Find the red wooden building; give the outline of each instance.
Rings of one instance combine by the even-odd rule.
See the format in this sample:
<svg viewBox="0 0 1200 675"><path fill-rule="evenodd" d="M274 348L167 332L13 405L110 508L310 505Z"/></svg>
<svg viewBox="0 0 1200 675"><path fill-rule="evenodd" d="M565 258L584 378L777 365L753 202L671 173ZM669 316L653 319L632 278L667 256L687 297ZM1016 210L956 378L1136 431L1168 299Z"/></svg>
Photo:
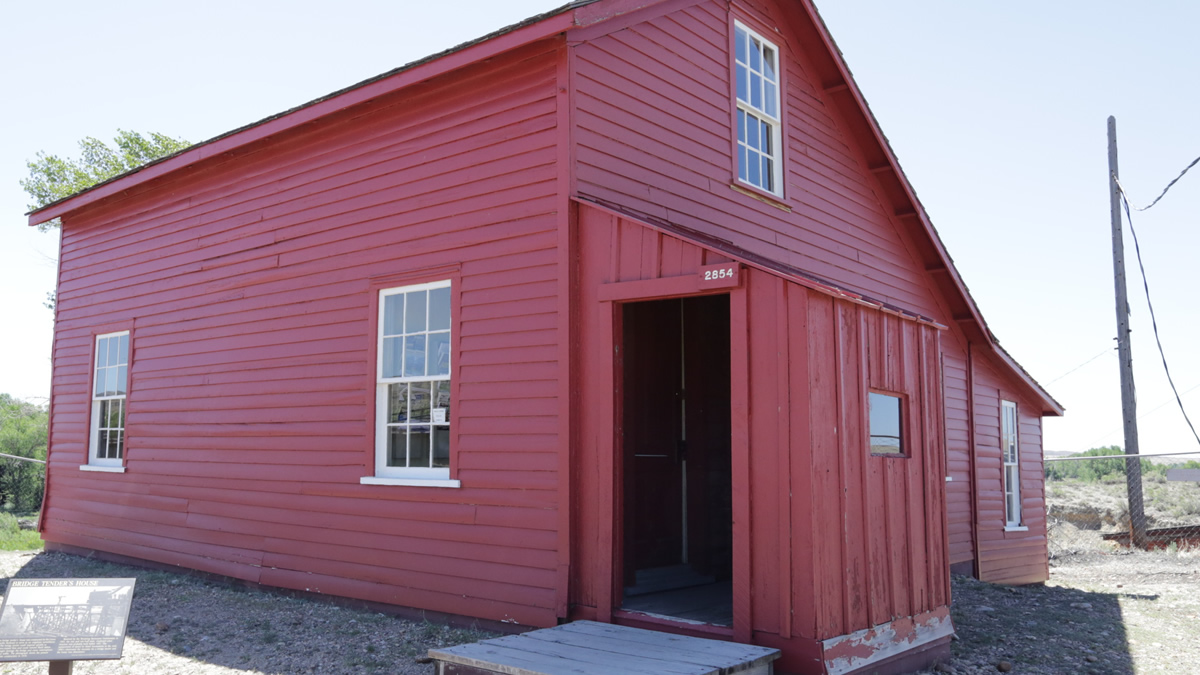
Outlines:
<svg viewBox="0 0 1200 675"><path fill-rule="evenodd" d="M784 672L848 672L926 662L949 644L949 570L1005 583L1047 578L1040 419L1062 408L997 346L809 0L595 0L577 2L204 143L32 213L30 223L62 218L48 490L41 529L49 547L187 567L268 585L534 627L582 617L782 647Z"/></svg>

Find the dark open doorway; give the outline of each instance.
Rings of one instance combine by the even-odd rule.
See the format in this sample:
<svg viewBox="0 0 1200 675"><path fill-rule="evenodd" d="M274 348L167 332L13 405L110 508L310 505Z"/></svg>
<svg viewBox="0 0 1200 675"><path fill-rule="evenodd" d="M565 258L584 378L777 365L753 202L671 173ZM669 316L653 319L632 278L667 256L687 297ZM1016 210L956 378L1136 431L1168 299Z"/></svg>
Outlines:
<svg viewBox="0 0 1200 675"><path fill-rule="evenodd" d="M732 625L732 560L730 382L730 303L727 294L624 304L623 312L623 595L621 608L678 619L727 626Z"/></svg>

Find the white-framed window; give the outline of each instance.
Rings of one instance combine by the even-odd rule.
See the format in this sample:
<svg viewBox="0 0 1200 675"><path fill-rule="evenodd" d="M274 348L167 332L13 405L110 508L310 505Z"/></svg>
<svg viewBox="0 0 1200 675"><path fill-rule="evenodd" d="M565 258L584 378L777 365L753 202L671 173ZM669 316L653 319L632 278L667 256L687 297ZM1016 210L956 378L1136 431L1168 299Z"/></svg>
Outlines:
<svg viewBox="0 0 1200 675"><path fill-rule="evenodd" d="M117 470L122 467L126 444L125 425L129 367L130 343L130 331L122 331L95 336L93 383L88 464L84 468L98 467L102 470Z"/></svg>
<svg viewBox="0 0 1200 675"><path fill-rule="evenodd" d="M1003 467L1003 478L1005 501L1006 527L1017 528L1022 525L1018 432L1018 414L1016 402L1001 401L1001 430L1000 437Z"/></svg>
<svg viewBox="0 0 1200 675"><path fill-rule="evenodd" d="M870 445L870 454L877 456L900 457L907 456L903 436L903 400L901 396L889 393L870 391L868 395L868 406Z"/></svg>
<svg viewBox="0 0 1200 675"><path fill-rule="evenodd" d="M776 46L739 22L735 22L735 56L738 146L738 176L739 180L769 193L782 196L782 147L779 51Z"/></svg>
<svg viewBox="0 0 1200 675"><path fill-rule="evenodd" d="M401 484L458 487L458 481L450 480L451 438L451 282L446 280L379 290L376 380L375 475L361 479L366 484Z"/></svg>

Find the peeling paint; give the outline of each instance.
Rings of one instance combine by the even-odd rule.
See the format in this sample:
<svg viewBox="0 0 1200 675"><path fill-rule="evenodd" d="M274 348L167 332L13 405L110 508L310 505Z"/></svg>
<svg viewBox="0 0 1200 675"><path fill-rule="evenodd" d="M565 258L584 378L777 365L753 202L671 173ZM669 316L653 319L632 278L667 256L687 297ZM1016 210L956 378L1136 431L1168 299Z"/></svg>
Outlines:
<svg viewBox="0 0 1200 675"><path fill-rule="evenodd" d="M848 673L904 653L920 646L948 637L954 633L948 607L941 607L915 616L902 618L853 633L826 640L822 643L826 672L830 675Z"/></svg>

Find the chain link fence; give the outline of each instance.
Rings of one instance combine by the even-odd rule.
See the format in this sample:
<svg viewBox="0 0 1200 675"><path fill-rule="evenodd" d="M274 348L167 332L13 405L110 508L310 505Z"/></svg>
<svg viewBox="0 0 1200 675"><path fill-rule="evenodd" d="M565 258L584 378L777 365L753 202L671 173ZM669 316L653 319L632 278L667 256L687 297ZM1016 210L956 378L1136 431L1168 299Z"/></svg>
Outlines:
<svg viewBox="0 0 1200 675"><path fill-rule="evenodd" d="M1111 457L1120 451L1093 456L1046 459L1046 497L1050 559L1059 559L1073 555L1111 552L1133 549L1177 551L1200 551L1200 461L1170 462L1151 457ZM1133 462L1134 508L1130 508L1130 491L1126 460ZM1139 490L1141 500L1140 509L1137 503Z"/></svg>

